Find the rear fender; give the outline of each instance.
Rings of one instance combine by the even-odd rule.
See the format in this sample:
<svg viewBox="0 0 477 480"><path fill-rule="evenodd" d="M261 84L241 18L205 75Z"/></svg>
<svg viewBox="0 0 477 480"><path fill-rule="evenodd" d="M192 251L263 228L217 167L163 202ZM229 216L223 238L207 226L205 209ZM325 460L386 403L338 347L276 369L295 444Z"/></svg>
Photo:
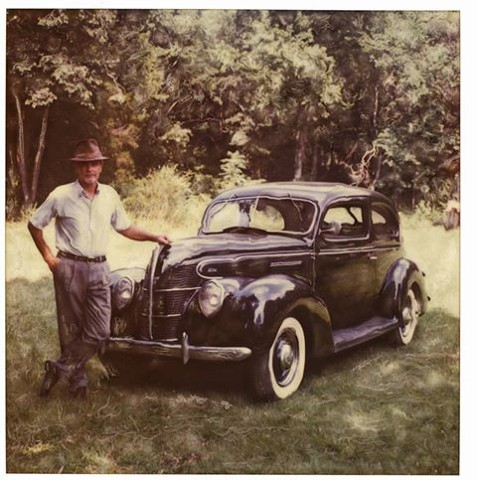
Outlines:
<svg viewBox="0 0 477 480"><path fill-rule="evenodd" d="M421 303L421 314L426 313L429 300L425 286L424 273L420 271L416 264L408 259L400 258L394 262L387 272L379 293L378 304L379 314L388 318L397 318L401 321L401 317L402 306L409 288L412 287Z"/></svg>

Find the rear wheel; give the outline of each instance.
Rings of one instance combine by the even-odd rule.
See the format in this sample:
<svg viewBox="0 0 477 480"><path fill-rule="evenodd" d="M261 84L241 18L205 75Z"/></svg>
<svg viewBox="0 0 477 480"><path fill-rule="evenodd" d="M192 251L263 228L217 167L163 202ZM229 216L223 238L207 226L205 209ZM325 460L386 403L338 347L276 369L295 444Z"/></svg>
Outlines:
<svg viewBox="0 0 477 480"><path fill-rule="evenodd" d="M252 391L256 398L262 400L274 400L283 399L291 395L299 388L304 375L306 352L304 331L299 321L292 317L288 317L283 320L269 349L257 355L252 363L251 378Z"/></svg>
<svg viewBox="0 0 477 480"><path fill-rule="evenodd" d="M408 345L411 341L414 335L418 322L421 311L421 307L420 302L415 292L412 288L409 288L404 301L401 312L402 320L402 325L399 326L394 333L394 342L397 346Z"/></svg>

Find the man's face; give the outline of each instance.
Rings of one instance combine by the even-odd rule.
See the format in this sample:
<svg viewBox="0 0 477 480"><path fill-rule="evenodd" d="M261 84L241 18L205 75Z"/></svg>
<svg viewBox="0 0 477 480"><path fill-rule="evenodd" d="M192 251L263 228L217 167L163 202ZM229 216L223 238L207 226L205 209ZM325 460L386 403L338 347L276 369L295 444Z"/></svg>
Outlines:
<svg viewBox="0 0 477 480"><path fill-rule="evenodd" d="M98 181L103 168L103 160L97 160L95 161L88 161L80 162L82 161L75 162L75 169L77 177L80 183L84 186L91 186L95 185Z"/></svg>

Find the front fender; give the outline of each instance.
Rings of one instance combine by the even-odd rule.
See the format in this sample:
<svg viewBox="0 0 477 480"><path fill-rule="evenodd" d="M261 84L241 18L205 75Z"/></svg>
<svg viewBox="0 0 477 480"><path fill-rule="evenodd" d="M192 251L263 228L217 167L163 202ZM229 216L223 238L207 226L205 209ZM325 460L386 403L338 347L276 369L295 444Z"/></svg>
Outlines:
<svg viewBox="0 0 477 480"><path fill-rule="evenodd" d="M417 265L408 259L400 258L393 263L389 269L386 275L380 290L378 300L378 307L381 315L388 318L399 318L408 289L413 285L417 287L422 310L421 311L422 315L427 309L429 300L425 286L424 273L420 271Z"/></svg>
<svg viewBox="0 0 477 480"><path fill-rule="evenodd" d="M136 320L134 312L137 300L140 290L140 286L145 274L145 268L134 267L132 268L124 268L112 271L110 284L111 292L111 305L112 309L110 327L110 334L115 337L122 336L133 336L136 331ZM127 305L120 308L118 304L119 300L117 296L116 289L117 283L124 278L129 279L132 283L132 293L130 302Z"/></svg>
<svg viewBox="0 0 477 480"><path fill-rule="evenodd" d="M133 267L129 268L123 268L111 271L111 285L113 285L120 279L124 277L128 277L136 283L140 283L143 279L145 274L145 269L138 267Z"/></svg>
<svg viewBox="0 0 477 480"><path fill-rule="evenodd" d="M268 347L276 332L282 319L286 316L296 316L302 324L309 344L311 354L326 354L332 351L331 323L328 311L323 301L313 295L312 287L304 281L290 276L276 274L254 279L224 278L216 281L222 284L228 293L222 308L215 317L207 319L200 314L197 305L190 305L187 329L191 342L197 342L217 345L238 344L247 346L255 350Z"/></svg>

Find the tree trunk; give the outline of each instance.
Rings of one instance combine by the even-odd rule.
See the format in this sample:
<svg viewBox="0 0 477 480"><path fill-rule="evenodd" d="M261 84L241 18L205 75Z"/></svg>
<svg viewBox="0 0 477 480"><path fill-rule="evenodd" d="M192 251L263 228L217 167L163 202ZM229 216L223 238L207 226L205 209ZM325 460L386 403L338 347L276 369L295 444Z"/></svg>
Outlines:
<svg viewBox="0 0 477 480"><path fill-rule="evenodd" d="M303 168L305 160L305 136L303 132L297 132L297 143L295 152L294 173L294 181L302 180L303 176Z"/></svg>
<svg viewBox="0 0 477 480"><path fill-rule="evenodd" d="M22 108L20 100L17 94L14 93L17 114L18 126L18 130L16 154L16 161L18 168L21 185L23 205L28 206L31 204L30 192L28 182L28 174L26 165L25 152L24 125Z"/></svg>
<svg viewBox="0 0 477 480"><path fill-rule="evenodd" d="M377 159L376 172L374 177L369 188L374 191L376 186L377 181L380 179L381 172L382 168L382 157L380 153L377 154Z"/></svg>
<svg viewBox="0 0 477 480"><path fill-rule="evenodd" d="M379 100L379 87L377 84L375 87L374 105L372 121L372 136L375 140L377 136L378 124ZM377 154L376 172L374 178L372 179L368 188L374 191L375 189L376 183L379 179L381 174L382 162L381 154L380 153L379 148L374 147L378 153Z"/></svg>
<svg viewBox="0 0 477 480"><path fill-rule="evenodd" d="M22 207L29 207L35 203L37 196L40 170L46 143L46 136L48 124L49 111L49 107L46 107L43 113L37 151L34 160L30 184L28 164L25 154L25 145L24 122L22 106L20 99L17 93L13 93L15 101L17 114L18 128L16 151L16 159L22 195Z"/></svg>
<svg viewBox="0 0 477 480"><path fill-rule="evenodd" d="M379 88L376 84L375 89L374 105L373 114L372 126L373 132L373 136L376 137L377 133L378 114L379 108Z"/></svg>
<svg viewBox="0 0 477 480"><path fill-rule="evenodd" d="M314 141L312 160L311 178L313 181L317 181L318 177L318 173L320 161L318 142Z"/></svg>
<svg viewBox="0 0 477 480"><path fill-rule="evenodd" d="M42 120L41 131L40 133L38 147L34 162L30 196L30 200L32 204L36 202L38 187L40 169L44 151L46 142L46 135L48 123L49 107L46 107L43 113Z"/></svg>
<svg viewBox="0 0 477 480"><path fill-rule="evenodd" d="M296 142L294 164L294 176L293 181L303 180L303 174L304 166L306 158L306 120L307 116L306 111L302 110L298 116L297 127L296 136L295 134Z"/></svg>

